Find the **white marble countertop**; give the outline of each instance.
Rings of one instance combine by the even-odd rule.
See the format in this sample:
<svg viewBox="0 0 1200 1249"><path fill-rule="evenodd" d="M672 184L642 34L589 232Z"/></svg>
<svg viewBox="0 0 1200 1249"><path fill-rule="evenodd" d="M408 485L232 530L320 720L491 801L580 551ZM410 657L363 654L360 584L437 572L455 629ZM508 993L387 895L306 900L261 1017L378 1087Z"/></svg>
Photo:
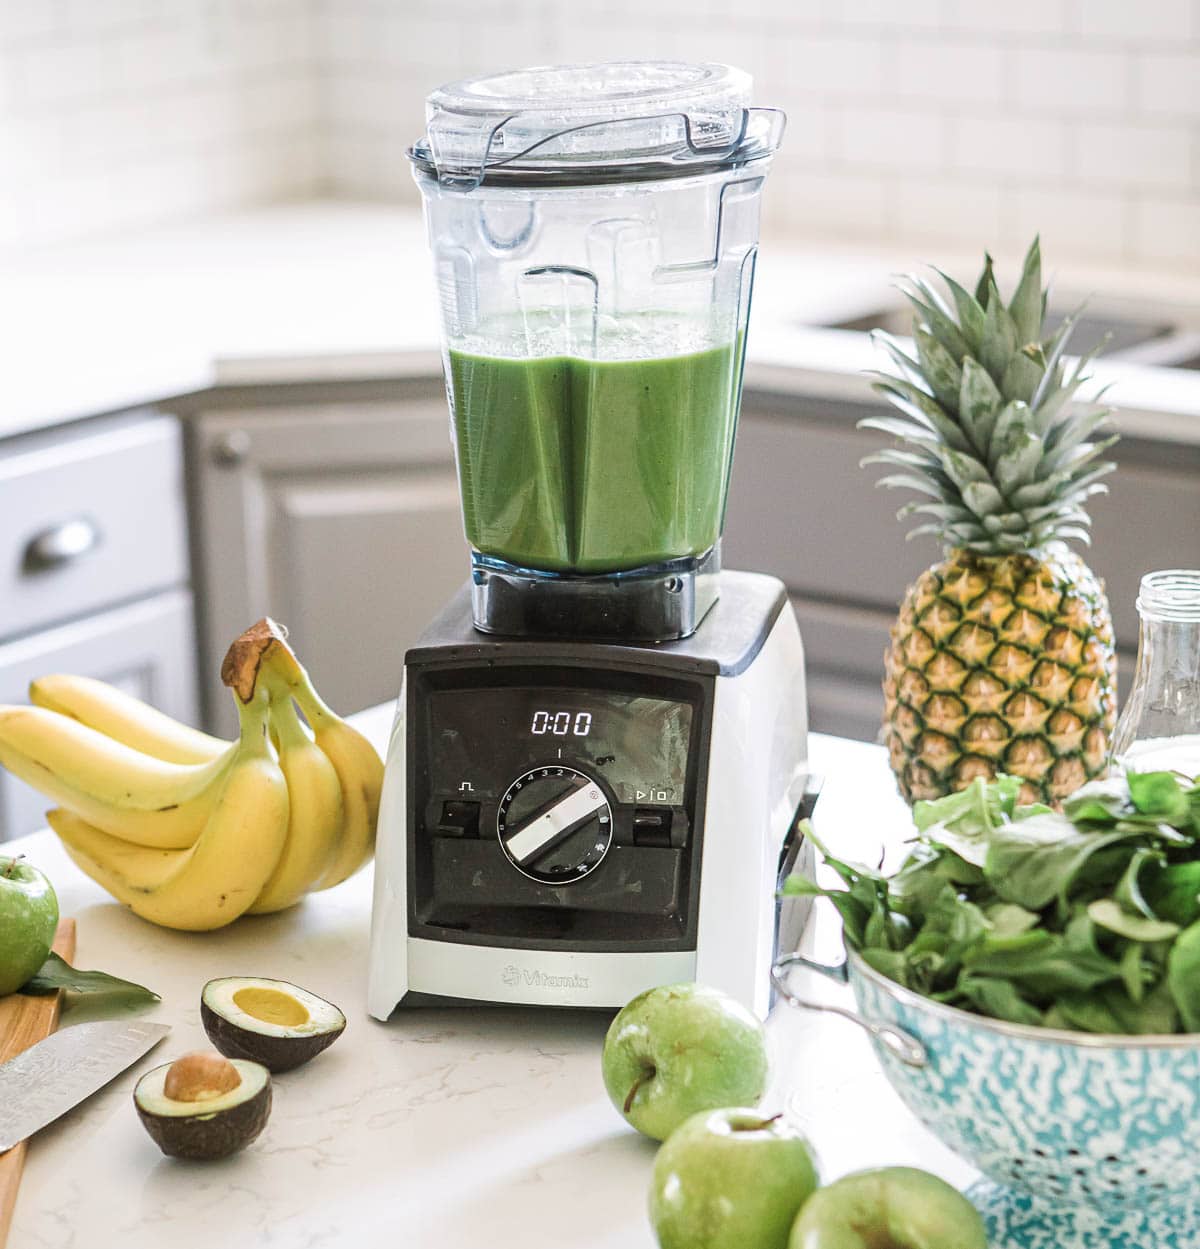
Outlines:
<svg viewBox="0 0 1200 1249"><path fill-rule="evenodd" d="M272 382L433 375L439 371L437 311L432 272L418 211L412 208L339 201L318 201L259 209L0 257L0 338L6 349L0 377L0 437L204 389L220 382ZM870 394L863 370L881 365L881 356L863 333L813 328L894 301L890 275L910 269L926 257L820 242L767 239L762 249L748 352L747 385L787 393L862 400ZM1097 384L1109 383L1123 433L1200 443L1200 371L1156 369L1103 361L1094 368ZM1200 331L1200 275L1070 265L1071 290L1103 292ZM938 251L943 267L975 269L977 258Z"/></svg>
<svg viewBox="0 0 1200 1249"><path fill-rule="evenodd" d="M598 1061L608 1014L499 1009L412 1011L382 1025L367 1018L365 997L370 871L280 916L241 920L227 931L201 935L168 932L134 918L76 870L47 831L6 845L46 870L58 890L63 913L78 917L78 965L108 970L154 987L163 999L147 1016L174 1028L157 1050L32 1140L8 1249L213 1249L331 1249L342 1246L420 1249L653 1249L645 1203L655 1145L629 1129L606 1100ZM240 973L287 978L339 1003L350 1021L343 1039L309 1066L276 1078L274 1111L265 1134L246 1151L220 1163L187 1164L163 1158L137 1121L129 1094L140 1072L206 1042L199 1020L199 989L211 977ZM871 1164L919 1164L963 1185L973 1174L931 1137L892 1094L862 1033L832 1016L777 1009L769 1021L774 1080L763 1105L796 1118L816 1145L826 1179ZM810 746L813 766L827 778L816 821L824 837L849 856L874 859L881 843L895 844L909 824L880 747L815 735ZM834 961L841 947L835 919L821 902L805 940L813 952ZM382 746L390 724L390 707L363 714L363 729ZM820 985L812 992L839 1001L843 990Z"/></svg>

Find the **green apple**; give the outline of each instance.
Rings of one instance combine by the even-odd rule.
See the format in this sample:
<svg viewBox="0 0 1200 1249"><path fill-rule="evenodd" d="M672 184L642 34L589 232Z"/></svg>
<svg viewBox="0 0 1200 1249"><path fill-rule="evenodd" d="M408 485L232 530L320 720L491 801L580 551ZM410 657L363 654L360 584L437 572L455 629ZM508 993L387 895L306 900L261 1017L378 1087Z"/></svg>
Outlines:
<svg viewBox="0 0 1200 1249"><path fill-rule="evenodd" d="M863 1171L846 1176L818 1191L802 1209L792 1229L787 1249L988 1249L985 1228L977 1211L958 1190L928 1172L904 1166Z"/></svg>
<svg viewBox="0 0 1200 1249"><path fill-rule="evenodd" d="M798 1212L818 1187L818 1174L807 1138L779 1117L764 1119L758 1111L744 1108L727 1108L695 1114L672 1133L655 1158L649 1213L661 1249L787 1249L789 1233Z"/></svg>
<svg viewBox="0 0 1200 1249"><path fill-rule="evenodd" d="M58 921L58 904L54 890L45 876L21 858L0 857L0 996L20 989L41 968L50 951Z"/></svg>
<svg viewBox="0 0 1200 1249"><path fill-rule="evenodd" d="M731 1106L754 1106L763 1095L769 1074L765 1034L759 1020L737 1001L712 988L689 982L650 989L631 1000L615 1017L606 1036L602 1058L603 1079L611 1101L633 1127L656 1140L665 1140L684 1120L701 1111Z"/></svg>

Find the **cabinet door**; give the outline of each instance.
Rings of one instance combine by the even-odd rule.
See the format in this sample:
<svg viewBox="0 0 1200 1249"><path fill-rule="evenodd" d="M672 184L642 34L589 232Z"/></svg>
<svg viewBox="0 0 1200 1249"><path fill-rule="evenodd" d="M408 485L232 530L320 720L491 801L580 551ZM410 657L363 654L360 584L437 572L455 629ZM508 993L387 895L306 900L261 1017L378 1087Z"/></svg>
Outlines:
<svg viewBox="0 0 1200 1249"><path fill-rule="evenodd" d="M186 723L198 723L192 595L176 589L133 604L101 613L0 646L0 703L25 703L28 699L28 684L36 677L55 672L68 672L91 676L114 684ZM0 841L32 832L45 824L44 813L53 803L0 769Z"/></svg>
<svg viewBox="0 0 1200 1249"><path fill-rule="evenodd" d="M468 574L467 549L462 527L444 396L439 385L402 401L384 399L209 411L198 416L196 447L200 557L200 603L205 669L203 686L211 725L227 735L234 731L234 708L217 679L221 660L233 637L265 614L287 626L296 649L328 703L346 714L397 695L405 651Z"/></svg>

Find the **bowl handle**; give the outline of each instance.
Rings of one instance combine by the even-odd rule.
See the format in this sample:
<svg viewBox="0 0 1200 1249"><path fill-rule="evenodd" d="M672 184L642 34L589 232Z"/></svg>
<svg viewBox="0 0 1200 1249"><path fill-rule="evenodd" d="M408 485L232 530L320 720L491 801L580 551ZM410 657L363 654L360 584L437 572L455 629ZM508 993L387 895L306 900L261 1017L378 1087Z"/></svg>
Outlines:
<svg viewBox="0 0 1200 1249"><path fill-rule="evenodd" d="M798 966L817 972L842 985L849 983L846 962L835 965L822 964L794 952L777 960L771 967L770 980L782 999L791 1007L831 1013L850 1021L866 1031L895 1058L906 1065L916 1068L926 1067L928 1060L927 1051L922 1043L908 1032L894 1025L873 1022L850 1010L830 1004L821 1003L797 997L788 986L788 972Z"/></svg>

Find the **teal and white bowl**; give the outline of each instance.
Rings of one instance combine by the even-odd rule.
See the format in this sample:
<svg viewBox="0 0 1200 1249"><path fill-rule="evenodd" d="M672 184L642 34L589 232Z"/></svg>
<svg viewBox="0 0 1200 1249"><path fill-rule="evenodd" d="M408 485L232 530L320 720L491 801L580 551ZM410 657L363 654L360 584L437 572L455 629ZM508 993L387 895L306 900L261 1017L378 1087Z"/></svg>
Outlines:
<svg viewBox="0 0 1200 1249"><path fill-rule="evenodd" d="M989 1178L969 1193L988 1221L990 1242L998 1249L1200 1249L1200 1035L1134 1037L1102 1036L1004 1023L933 1002L881 976L851 951L846 964L832 970L791 955L776 965L776 984L788 1005L812 1006L795 994L788 972L800 964L850 983L858 1013L838 1011L866 1027L887 1077L903 1101L931 1132Z"/></svg>

